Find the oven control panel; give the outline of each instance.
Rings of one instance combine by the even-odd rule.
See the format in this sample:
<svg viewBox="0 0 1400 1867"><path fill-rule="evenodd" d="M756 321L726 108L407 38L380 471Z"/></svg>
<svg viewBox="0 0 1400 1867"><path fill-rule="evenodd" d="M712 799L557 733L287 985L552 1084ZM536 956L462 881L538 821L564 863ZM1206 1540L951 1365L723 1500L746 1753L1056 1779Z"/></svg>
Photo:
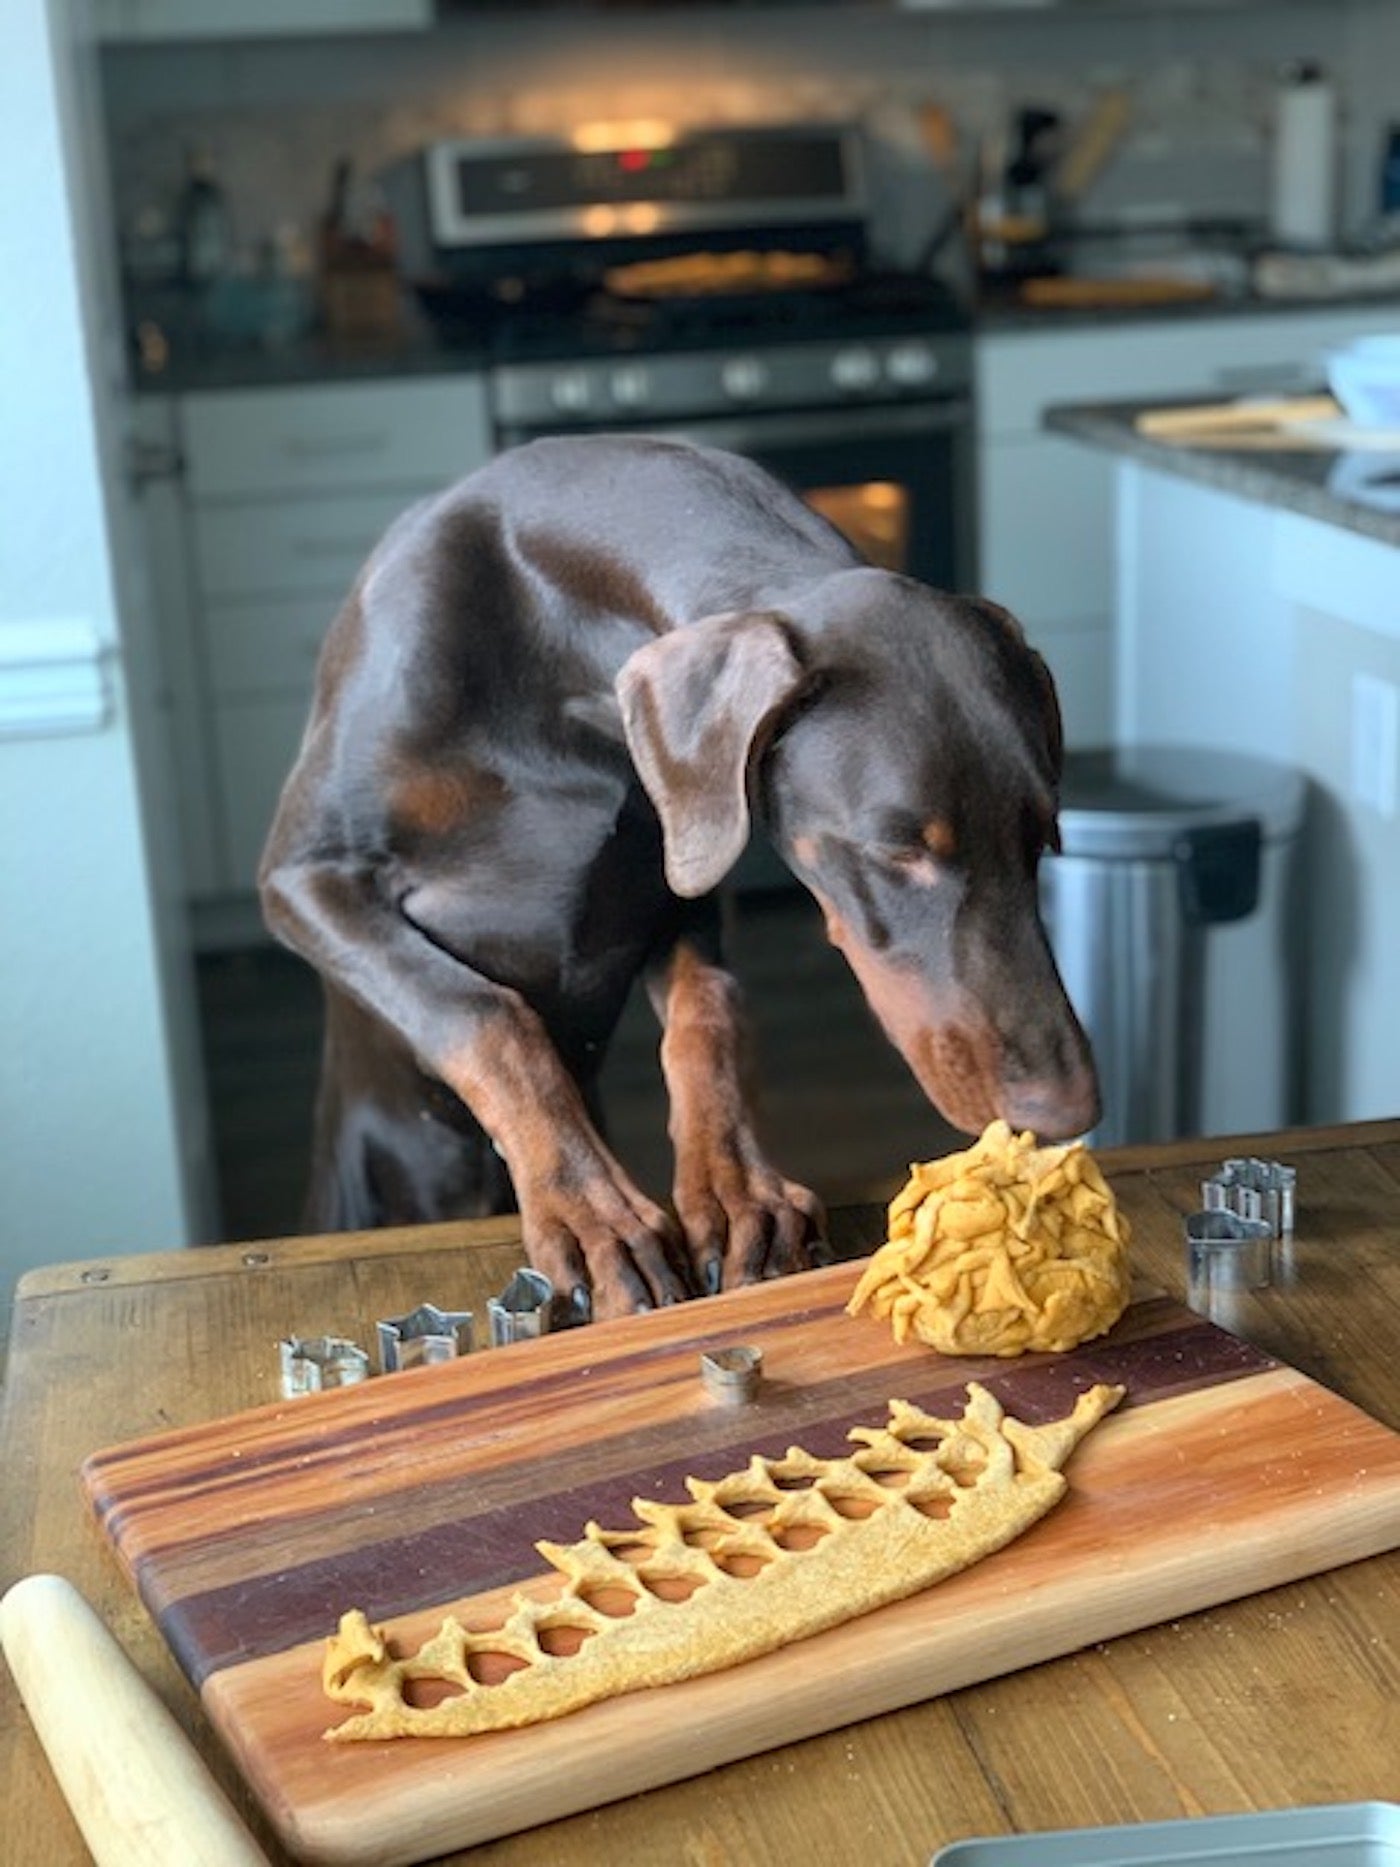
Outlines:
<svg viewBox="0 0 1400 1867"><path fill-rule="evenodd" d="M911 399L954 398L969 391L972 353L965 335L941 334L935 337L906 336L850 343L830 342L764 346L751 350L665 354L625 360L594 358L568 362L539 362L499 365L490 373L493 413L502 429L555 430L620 422L705 416L739 410L775 410L900 402Z"/></svg>
<svg viewBox="0 0 1400 1867"><path fill-rule="evenodd" d="M514 138L436 141L421 152L432 238L440 250L577 239L644 238L667 232L751 226L860 222L867 208L862 145L857 134L846 126L821 125L675 131L663 122L632 126L631 137L602 126L596 136L580 131L574 139Z"/></svg>

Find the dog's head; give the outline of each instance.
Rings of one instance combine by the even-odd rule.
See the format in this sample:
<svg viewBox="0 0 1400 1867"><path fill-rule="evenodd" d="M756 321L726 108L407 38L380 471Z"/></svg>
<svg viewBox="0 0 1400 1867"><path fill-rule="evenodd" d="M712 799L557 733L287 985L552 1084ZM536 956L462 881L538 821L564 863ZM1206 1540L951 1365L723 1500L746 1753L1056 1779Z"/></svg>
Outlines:
<svg viewBox="0 0 1400 1867"><path fill-rule="evenodd" d="M701 895L721 882L748 842L751 803L785 860L819 901L831 940L845 955L878 1018L927 1094L949 1121L974 1134L996 1117L1051 1138L1081 1133L1098 1120L1098 1088L1087 1042L1063 990L1040 920L1036 877L1041 854L1055 845L1061 725L1051 677L1011 616L990 603L940 594L889 573L857 569L815 584L799 614L743 613L711 617L651 642L625 663L617 684L631 753L662 823L669 885L680 895Z"/></svg>

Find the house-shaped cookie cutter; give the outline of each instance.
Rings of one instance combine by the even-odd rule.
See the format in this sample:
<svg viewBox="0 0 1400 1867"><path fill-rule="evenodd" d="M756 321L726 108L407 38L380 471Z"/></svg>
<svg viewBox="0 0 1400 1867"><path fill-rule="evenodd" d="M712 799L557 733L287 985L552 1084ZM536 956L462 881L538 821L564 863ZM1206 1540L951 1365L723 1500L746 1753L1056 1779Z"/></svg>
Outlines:
<svg viewBox="0 0 1400 1867"><path fill-rule="evenodd" d="M490 1298L487 1305L492 1347L503 1346L514 1342L536 1338L551 1330L554 1288L550 1279L532 1268L518 1269L499 1296Z"/></svg>

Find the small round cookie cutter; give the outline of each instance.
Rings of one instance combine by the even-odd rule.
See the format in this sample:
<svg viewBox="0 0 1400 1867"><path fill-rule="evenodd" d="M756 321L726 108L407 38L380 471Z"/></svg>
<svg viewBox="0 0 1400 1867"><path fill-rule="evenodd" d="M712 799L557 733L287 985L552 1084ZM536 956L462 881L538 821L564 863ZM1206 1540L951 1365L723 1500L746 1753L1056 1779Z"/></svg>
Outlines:
<svg viewBox="0 0 1400 1867"><path fill-rule="evenodd" d="M748 1404L756 1399L762 1380L762 1350L748 1345L735 1345L702 1353L700 1359L701 1378L707 1392L723 1404L734 1406Z"/></svg>

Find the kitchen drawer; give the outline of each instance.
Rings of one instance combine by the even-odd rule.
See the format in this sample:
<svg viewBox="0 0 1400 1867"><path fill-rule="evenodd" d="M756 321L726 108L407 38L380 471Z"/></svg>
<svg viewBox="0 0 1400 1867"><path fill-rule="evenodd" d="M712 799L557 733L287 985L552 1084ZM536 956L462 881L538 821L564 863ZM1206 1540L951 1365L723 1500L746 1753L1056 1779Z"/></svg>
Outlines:
<svg viewBox="0 0 1400 1867"><path fill-rule="evenodd" d="M95 21L98 37L103 40L150 40L225 39L276 34L335 34L386 30L424 30L433 24L431 0L240 0L234 5L231 0L96 0Z"/></svg>
<svg viewBox="0 0 1400 1867"><path fill-rule="evenodd" d="M341 594L310 592L298 600L279 597L209 605L204 620L211 689L216 699L247 699L261 695L302 696L309 705L315 670L324 638L341 604Z"/></svg>
<svg viewBox="0 0 1400 1867"><path fill-rule="evenodd" d="M1112 605L1114 463L1106 454L1065 439L1044 434L1031 438L994 440L982 449L979 462L979 590L1009 609L1033 630L1047 624L1078 624L1107 617Z"/></svg>
<svg viewBox="0 0 1400 1867"><path fill-rule="evenodd" d="M232 502L197 506L193 513L196 573L205 602L307 592L344 597L371 549L395 519L421 496L422 489L408 489L289 499L277 502Z"/></svg>
<svg viewBox="0 0 1400 1867"><path fill-rule="evenodd" d="M337 489L446 485L483 464L491 451L484 385L477 375L466 373L421 380L194 393L183 399L183 420L189 491L196 500L326 492Z"/></svg>
<svg viewBox="0 0 1400 1867"><path fill-rule="evenodd" d="M1007 333L978 339L976 357L979 431L988 436L1035 432L1046 406L1083 401L1139 400L1156 396L1235 395L1316 386L1323 377L1322 360L1326 350L1360 332L1393 328L1394 311L1383 306L1364 311L1180 319L1064 332Z"/></svg>
<svg viewBox="0 0 1400 1867"><path fill-rule="evenodd" d="M292 698L266 698L248 702L223 702L214 708L216 779L223 814L227 891L238 895L255 889L257 870L281 792L298 754L307 715L306 701Z"/></svg>

